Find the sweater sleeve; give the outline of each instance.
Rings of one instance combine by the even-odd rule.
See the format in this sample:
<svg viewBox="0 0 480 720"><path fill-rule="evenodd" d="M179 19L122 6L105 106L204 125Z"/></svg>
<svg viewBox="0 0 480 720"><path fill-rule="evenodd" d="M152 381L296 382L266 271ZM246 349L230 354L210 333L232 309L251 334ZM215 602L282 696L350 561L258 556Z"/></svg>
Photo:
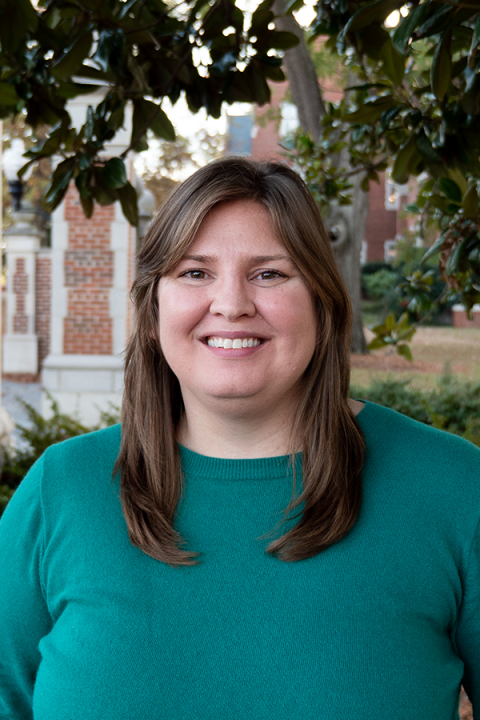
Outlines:
<svg viewBox="0 0 480 720"><path fill-rule="evenodd" d="M477 527L475 536L470 550L467 570L464 582L464 592L456 632L456 643L459 654L465 664L463 683L466 692L472 704L474 717L480 717L480 522Z"/></svg>
<svg viewBox="0 0 480 720"><path fill-rule="evenodd" d="M32 718L32 697L37 670L40 662L39 641L51 631L52 624L42 589L40 571L43 547L43 517L41 497L41 485L44 461L42 457L33 467L19 486L3 515L0 524L0 653L0 718L7 720L27 720Z"/></svg>

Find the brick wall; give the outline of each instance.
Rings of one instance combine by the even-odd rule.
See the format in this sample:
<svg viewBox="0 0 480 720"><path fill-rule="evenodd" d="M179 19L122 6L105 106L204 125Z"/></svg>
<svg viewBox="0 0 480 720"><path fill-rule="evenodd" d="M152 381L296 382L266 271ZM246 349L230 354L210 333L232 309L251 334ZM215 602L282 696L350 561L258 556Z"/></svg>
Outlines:
<svg viewBox="0 0 480 720"><path fill-rule="evenodd" d="M454 327L463 328L480 328L480 310L476 310L472 311L472 320L469 320L467 314L465 310L456 310L454 309L452 313L452 323Z"/></svg>
<svg viewBox="0 0 480 720"><path fill-rule="evenodd" d="M110 313L110 290L113 285L114 263L113 253L110 248L111 225L115 215L115 206L96 207L91 220L85 220L76 189L73 185L68 191L65 201L65 220L69 223L68 238L68 248L65 252L65 285L68 289L67 315L64 320L64 354L111 354L113 346L113 328Z"/></svg>
<svg viewBox="0 0 480 720"><path fill-rule="evenodd" d="M369 211L366 224L365 234L365 238L367 242L367 261L384 261L384 244L385 240L393 240L397 232L397 211L385 209L385 175L381 172L380 177L381 183L370 182L369 203Z"/></svg>
<svg viewBox="0 0 480 720"><path fill-rule="evenodd" d="M42 252L37 255L36 262L36 306L35 331L38 337L38 356L39 368L41 368L44 359L48 354L50 350L50 332L51 310L51 259L49 255L49 251Z"/></svg>
<svg viewBox="0 0 480 720"><path fill-rule="evenodd" d="M28 291L28 276L26 272L26 262L25 258L16 258L13 277L13 292L15 296L15 312L13 316L13 334L28 334L28 317L26 313L26 295Z"/></svg>

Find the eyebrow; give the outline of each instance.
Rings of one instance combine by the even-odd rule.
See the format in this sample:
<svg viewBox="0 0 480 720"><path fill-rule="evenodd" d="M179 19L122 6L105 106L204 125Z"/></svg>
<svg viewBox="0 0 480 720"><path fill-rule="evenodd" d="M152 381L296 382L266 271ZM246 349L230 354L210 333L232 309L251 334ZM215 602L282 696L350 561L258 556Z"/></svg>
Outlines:
<svg viewBox="0 0 480 720"><path fill-rule="evenodd" d="M258 256L254 256L248 259L254 263L259 263L270 262L280 260L286 260L292 262L291 256L285 255L260 255ZM182 260L192 260L196 262L203 263L213 263L218 260L218 256L199 255L195 255L187 254L182 257Z"/></svg>

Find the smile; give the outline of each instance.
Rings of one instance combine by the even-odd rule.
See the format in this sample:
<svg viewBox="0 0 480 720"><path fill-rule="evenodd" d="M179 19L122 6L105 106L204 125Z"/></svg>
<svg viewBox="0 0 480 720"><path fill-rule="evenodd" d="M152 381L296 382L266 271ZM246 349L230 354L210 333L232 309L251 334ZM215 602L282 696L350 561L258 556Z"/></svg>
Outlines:
<svg viewBox="0 0 480 720"><path fill-rule="evenodd" d="M236 349L259 346L262 341L258 338L251 337L249 338L231 338L213 337L209 337L207 341L208 346L217 348L232 349Z"/></svg>

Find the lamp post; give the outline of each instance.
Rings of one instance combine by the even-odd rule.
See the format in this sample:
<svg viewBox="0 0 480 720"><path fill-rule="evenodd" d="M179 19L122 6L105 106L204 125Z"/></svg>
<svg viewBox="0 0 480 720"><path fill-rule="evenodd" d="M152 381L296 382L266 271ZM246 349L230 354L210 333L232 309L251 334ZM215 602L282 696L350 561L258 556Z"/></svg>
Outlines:
<svg viewBox="0 0 480 720"><path fill-rule="evenodd" d="M25 159L23 155L25 148L23 140L17 138L12 140L11 147L4 152L3 165L3 170L6 178L9 184L9 191L12 197L12 208L14 212L21 210L21 202L23 194L23 182L18 176L18 172L25 164Z"/></svg>
<svg viewBox="0 0 480 720"><path fill-rule="evenodd" d="M40 248L40 232L34 225L36 212L34 207L22 201L24 182L18 177L18 173L25 163L23 140L17 138L12 141L11 146L4 154L4 171L13 200L13 226L5 231L7 280L6 287L7 304L6 311L6 331L3 337L3 371L8 374L33 375L38 374L38 337L36 333L36 274L37 254Z"/></svg>

